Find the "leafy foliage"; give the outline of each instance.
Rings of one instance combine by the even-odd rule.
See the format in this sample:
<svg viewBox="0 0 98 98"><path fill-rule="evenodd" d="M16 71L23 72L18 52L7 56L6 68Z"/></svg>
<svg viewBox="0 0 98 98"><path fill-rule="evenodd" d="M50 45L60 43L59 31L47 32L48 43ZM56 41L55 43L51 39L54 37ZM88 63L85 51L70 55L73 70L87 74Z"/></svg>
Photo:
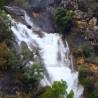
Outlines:
<svg viewBox="0 0 98 98"><path fill-rule="evenodd" d="M93 75L93 73L90 69L86 68L81 68L79 71L79 77L80 83L84 85L85 89L84 87L85 91L84 89L85 93L87 93L88 94L93 92L95 88L95 84L94 83L91 79L91 78Z"/></svg>
<svg viewBox="0 0 98 98"><path fill-rule="evenodd" d="M66 10L64 8L61 8L57 9L57 10L54 17L55 22L57 26L61 29L63 29L63 23L62 25L63 21L63 17L67 16L66 15Z"/></svg>
<svg viewBox="0 0 98 98"><path fill-rule="evenodd" d="M58 27L61 31L68 30L72 27L74 26L74 12L69 10L65 10L64 8L58 8L56 12L55 11L54 20L55 22Z"/></svg>
<svg viewBox="0 0 98 98"><path fill-rule="evenodd" d="M69 94L68 93L67 98L73 98L74 94L75 93L71 90Z"/></svg>
<svg viewBox="0 0 98 98"><path fill-rule="evenodd" d="M98 98L98 92L93 92L90 96L89 98Z"/></svg>
<svg viewBox="0 0 98 98"><path fill-rule="evenodd" d="M83 55L83 56L87 58L91 56L92 50L90 46L89 45L85 45L82 47L82 51L81 51Z"/></svg>
<svg viewBox="0 0 98 98"><path fill-rule="evenodd" d="M81 78L85 78L93 75L93 73L90 69L86 68L81 68L79 71L79 77Z"/></svg>
<svg viewBox="0 0 98 98"><path fill-rule="evenodd" d="M30 88L31 87L33 87L31 86L36 87L38 85L39 81L43 78L43 74L44 70L43 69L39 64L36 63L32 65L32 67L27 70L26 71L24 74L25 77Z"/></svg>
<svg viewBox="0 0 98 98"><path fill-rule="evenodd" d="M6 43L10 42L10 41L12 38L12 33L10 29L9 28L10 21L9 20L7 16L7 14L4 10L0 10L0 42L5 41ZM5 28L6 28L6 29L5 30Z"/></svg>
<svg viewBox="0 0 98 98"><path fill-rule="evenodd" d="M87 78L84 84L87 92L92 93L93 92L95 87L94 82L88 79Z"/></svg>
<svg viewBox="0 0 98 98"><path fill-rule="evenodd" d="M66 94L67 96L66 88L67 90L67 85L65 81L61 80L62 81L55 81L50 88L49 87L43 95L43 98L65 98ZM74 96L73 91L71 91L70 94L68 94L67 98L70 98L68 97L73 98L73 94Z"/></svg>
<svg viewBox="0 0 98 98"><path fill-rule="evenodd" d="M0 67L3 68L4 66L4 64L5 66L8 61L8 59L10 55L10 53L7 46L5 42L1 42L0 45Z"/></svg>

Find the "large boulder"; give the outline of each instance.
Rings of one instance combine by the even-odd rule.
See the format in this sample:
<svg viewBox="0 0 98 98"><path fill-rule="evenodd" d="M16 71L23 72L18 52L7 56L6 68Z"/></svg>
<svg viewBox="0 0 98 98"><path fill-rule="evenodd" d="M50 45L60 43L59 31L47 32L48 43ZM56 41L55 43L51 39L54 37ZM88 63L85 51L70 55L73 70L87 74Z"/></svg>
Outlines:
<svg viewBox="0 0 98 98"><path fill-rule="evenodd" d="M78 19L83 19L84 17L84 12L83 12L79 10L75 10L75 18Z"/></svg>
<svg viewBox="0 0 98 98"><path fill-rule="evenodd" d="M90 26L94 27L97 23L97 18L93 17L89 22L89 26Z"/></svg>
<svg viewBox="0 0 98 98"><path fill-rule="evenodd" d="M94 33L97 34L98 34L98 26L94 26L93 30L94 28Z"/></svg>
<svg viewBox="0 0 98 98"><path fill-rule="evenodd" d="M77 23L79 28L82 29L88 28L87 27L87 21L86 20L82 20L80 21L76 21L76 23Z"/></svg>
<svg viewBox="0 0 98 98"><path fill-rule="evenodd" d="M83 11L88 12L89 9L92 9L94 11L96 8L96 0L77 0L79 9Z"/></svg>
<svg viewBox="0 0 98 98"><path fill-rule="evenodd" d="M24 12L21 8L15 6L11 7L9 6L5 6L6 11L11 14L12 13L13 13L19 16L24 16L25 13Z"/></svg>
<svg viewBox="0 0 98 98"><path fill-rule="evenodd" d="M97 18L94 17L92 18L88 21L88 26L89 30L93 31L94 26L97 24Z"/></svg>

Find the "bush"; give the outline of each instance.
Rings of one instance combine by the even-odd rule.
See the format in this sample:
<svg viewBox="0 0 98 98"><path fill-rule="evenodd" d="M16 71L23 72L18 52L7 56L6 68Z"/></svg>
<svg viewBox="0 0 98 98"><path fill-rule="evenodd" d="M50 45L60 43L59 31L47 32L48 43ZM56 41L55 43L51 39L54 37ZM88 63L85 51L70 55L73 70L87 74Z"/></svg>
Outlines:
<svg viewBox="0 0 98 98"><path fill-rule="evenodd" d="M4 8L5 0L0 0L0 9L3 9Z"/></svg>
<svg viewBox="0 0 98 98"><path fill-rule="evenodd" d="M83 56L87 58L91 56L92 50L90 46L88 45L84 45L82 48L81 52Z"/></svg>
<svg viewBox="0 0 98 98"><path fill-rule="evenodd" d="M12 37L12 33L10 29L9 28L10 21L9 20L7 16L7 14L4 10L0 10L0 42L4 41L9 44L9 43L11 40L13 36ZM6 29L5 30L5 28L6 28Z"/></svg>
<svg viewBox="0 0 98 98"><path fill-rule="evenodd" d="M32 65L32 67L27 70L26 68L26 73L25 71L24 76L27 81L28 86L31 88L33 85L33 87L37 87L39 82L43 77L43 72L44 72L43 68L38 64L36 63Z"/></svg>
<svg viewBox="0 0 98 98"><path fill-rule="evenodd" d="M79 71L79 77L81 78L85 78L93 75L93 73L90 69L86 68L81 68Z"/></svg>
<svg viewBox="0 0 98 98"><path fill-rule="evenodd" d="M8 57L9 59L10 54L9 50L5 42L1 42L0 45L0 68L5 69L3 68L7 67L8 61Z"/></svg>
<svg viewBox="0 0 98 98"><path fill-rule="evenodd" d="M93 73L90 69L86 68L81 68L79 71L79 79L80 83L84 86L85 92L86 93L88 94L93 92L95 88L95 84L94 83L92 79L91 81L91 76L93 76Z"/></svg>
<svg viewBox="0 0 98 98"><path fill-rule="evenodd" d="M60 30L61 31L69 30L70 28L74 26L74 12L69 10L65 10L64 8L58 8L55 13L54 18L54 20L57 26Z"/></svg>
<svg viewBox="0 0 98 98"><path fill-rule="evenodd" d="M67 90L67 85L65 81L61 80L62 81L55 81L50 88L49 87L43 95L42 98L65 98L66 94L67 96L66 88ZM70 98L73 98L73 94L74 96L73 91L71 91L70 94L68 94L67 98L69 98L69 96L72 96Z"/></svg>
<svg viewBox="0 0 98 98"><path fill-rule="evenodd" d="M69 94L68 93L67 98L73 98L74 94L75 93L71 90Z"/></svg>
<svg viewBox="0 0 98 98"><path fill-rule="evenodd" d="M84 82L86 83L84 84L87 92L90 93L92 93L94 91L95 87L94 82L88 79Z"/></svg>
<svg viewBox="0 0 98 98"><path fill-rule="evenodd" d="M90 96L89 98L98 98L98 92L93 92Z"/></svg>
<svg viewBox="0 0 98 98"><path fill-rule="evenodd" d="M95 88L94 82L91 80L87 78L82 78L80 79L79 79L81 84L83 85L85 90L84 91L86 92L83 92L89 94L93 92Z"/></svg>

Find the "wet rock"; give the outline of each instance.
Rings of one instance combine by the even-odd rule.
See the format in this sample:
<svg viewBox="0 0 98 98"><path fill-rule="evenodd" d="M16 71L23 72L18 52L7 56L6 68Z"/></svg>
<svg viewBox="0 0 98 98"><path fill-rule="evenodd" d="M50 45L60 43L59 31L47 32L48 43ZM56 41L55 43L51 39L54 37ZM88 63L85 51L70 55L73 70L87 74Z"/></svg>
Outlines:
<svg viewBox="0 0 98 98"><path fill-rule="evenodd" d="M87 27L87 21L86 20L82 20L80 21L76 21L76 23L77 23L79 28L82 29L88 28Z"/></svg>
<svg viewBox="0 0 98 98"><path fill-rule="evenodd" d="M30 55L31 52L30 51L26 43L22 41L20 47L21 45L21 52L23 56Z"/></svg>
<svg viewBox="0 0 98 98"><path fill-rule="evenodd" d="M98 73L98 66L97 68L96 64L90 64L90 66L89 64L90 68L92 71L93 72L97 75Z"/></svg>
<svg viewBox="0 0 98 98"><path fill-rule="evenodd" d="M39 7L32 7L32 11L38 13L43 12L43 8Z"/></svg>
<svg viewBox="0 0 98 98"><path fill-rule="evenodd" d="M31 14L35 17L38 17L42 15L40 14L42 13L34 12Z"/></svg>
<svg viewBox="0 0 98 98"><path fill-rule="evenodd" d="M85 34L87 38L88 41L94 41L95 40L95 36L93 32L91 30L90 31L88 27L85 32Z"/></svg>
<svg viewBox="0 0 98 98"><path fill-rule="evenodd" d="M42 31L50 33L51 32L56 32L56 30L54 24L53 17L54 13L58 6L60 6L62 0L29 0L29 2L31 6L30 12L29 13L35 25L39 27L39 29L40 27Z"/></svg>
<svg viewBox="0 0 98 98"><path fill-rule="evenodd" d="M89 21L90 17L89 18L88 13L84 13L84 19L87 21Z"/></svg>
<svg viewBox="0 0 98 98"><path fill-rule="evenodd" d="M97 18L93 17L89 22L90 23L88 23L90 27L94 27L97 23Z"/></svg>
<svg viewBox="0 0 98 98"><path fill-rule="evenodd" d="M33 26L27 25L27 28L31 29L32 27Z"/></svg>
<svg viewBox="0 0 98 98"><path fill-rule="evenodd" d="M88 12L86 13L88 13L88 17L92 18L94 13L94 10L92 8L88 8Z"/></svg>
<svg viewBox="0 0 98 98"><path fill-rule="evenodd" d="M77 59L77 65L82 65L84 62L85 61L83 57L81 57Z"/></svg>
<svg viewBox="0 0 98 98"><path fill-rule="evenodd" d="M41 38L43 38L45 35L40 31L34 31L35 35L36 34Z"/></svg>
<svg viewBox="0 0 98 98"><path fill-rule="evenodd" d="M98 45L96 45L95 44L94 49L96 56L98 56Z"/></svg>
<svg viewBox="0 0 98 98"><path fill-rule="evenodd" d="M84 12L83 12L79 10L75 10L75 18L78 19L83 19L84 17Z"/></svg>
<svg viewBox="0 0 98 98"><path fill-rule="evenodd" d="M93 30L94 28L94 33L97 34L98 34L98 26L94 26Z"/></svg>
<svg viewBox="0 0 98 98"><path fill-rule="evenodd" d="M5 6L6 11L11 14L13 13L19 16L24 16L24 11L20 8L15 6L11 7L9 6Z"/></svg>

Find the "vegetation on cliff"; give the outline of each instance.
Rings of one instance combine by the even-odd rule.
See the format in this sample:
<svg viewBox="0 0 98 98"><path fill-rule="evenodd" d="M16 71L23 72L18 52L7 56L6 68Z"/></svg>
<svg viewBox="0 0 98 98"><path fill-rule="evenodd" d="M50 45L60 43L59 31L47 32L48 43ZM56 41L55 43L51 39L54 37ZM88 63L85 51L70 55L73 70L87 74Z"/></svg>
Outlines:
<svg viewBox="0 0 98 98"><path fill-rule="evenodd" d="M55 13L54 18L54 20L57 26L61 32L65 32L65 34L67 29L67 31L70 30L70 28L71 28L75 25L74 20L74 12L71 10L67 10L63 8L58 8Z"/></svg>
<svg viewBox="0 0 98 98"><path fill-rule="evenodd" d="M70 32L69 36L66 36L70 39L69 44L72 40L71 47L74 51L72 51L76 61L77 60L81 62L74 61L77 66L77 68L79 71L79 79L80 83L84 86L84 95L88 98L98 98L98 44L98 36L97 38L98 23L96 22L96 18L95 18L94 22L92 17L94 16L98 18L98 10L97 12L98 6L98 0L88 0L84 1L84 2L80 0L79 5L79 9L85 12L82 12L78 13L78 11L74 11L62 7L57 9L54 16L54 21L59 31L64 33L65 35L66 31L70 31ZM4 76L6 72L9 73L9 71L14 74L13 78L11 79L13 80L15 84L13 85L18 85L15 90L17 90L17 92L21 92L22 94L18 94L18 97L20 97L24 94L27 98L29 97L36 98L34 97L43 98L50 98L48 97L55 98L63 98L65 94L68 98L73 98L74 94L72 90L68 95L66 91L67 87L66 82L62 80L57 82L56 80L51 87L39 88L41 89L38 88L40 83L38 82L43 78L44 68L40 67L39 63L37 62L30 67L32 68L26 68L25 70L25 66L33 57L32 53L29 51L27 46L26 46L24 42L21 46L21 52L16 50L18 50L15 45L16 45L15 40L13 40L14 37L10 28L11 24L9 20L8 19L7 14L4 10L4 5L8 3L13 0L7 0L5 3L5 0L1 0L0 3L0 71ZM28 2L27 2L22 6L28 7ZM18 5L20 0L16 0L16 5ZM91 1L95 5L94 7L92 4L90 8ZM77 17L75 17L76 13L81 16ZM74 23L77 23L77 27L73 28L76 24ZM20 58L22 54L23 58ZM2 78L0 75L0 79L2 80ZM82 17L83 13L85 15ZM77 38L79 42L77 43ZM95 29L95 25L96 27L96 32ZM1 98L2 98L3 95L1 95ZM82 60L78 59L82 58ZM3 90L1 90L2 92L3 93ZM21 1L24 2L24 1L25 0ZM21 6L22 2L20 5ZM72 29L73 31L70 30Z"/></svg>
<svg viewBox="0 0 98 98"><path fill-rule="evenodd" d="M66 89L67 89L67 85L65 81L61 80L62 81L55 81L52 85L52 86L47 89L43 95L42 98L65 98L66 95L66 98L73 98L74 93L72 92L74 91L70 91L70 92L68 95Z"/></svg>

